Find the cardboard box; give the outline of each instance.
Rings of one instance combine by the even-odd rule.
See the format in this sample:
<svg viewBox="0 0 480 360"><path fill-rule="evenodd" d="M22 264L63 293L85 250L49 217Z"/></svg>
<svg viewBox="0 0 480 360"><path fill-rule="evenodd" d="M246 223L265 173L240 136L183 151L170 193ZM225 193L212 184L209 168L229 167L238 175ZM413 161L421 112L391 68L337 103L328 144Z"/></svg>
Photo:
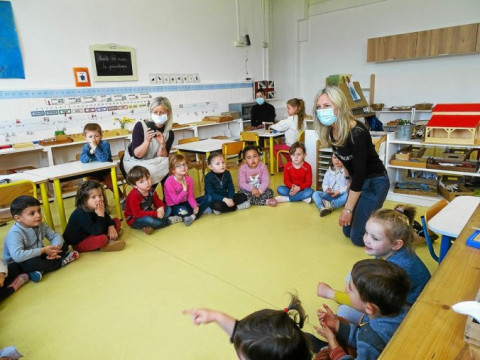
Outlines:
<svg viewBox="0 0 480 360"><path fill-rule="evenodd" d="M204 117L202 121L213 122L221 123L224 122L232 121L233 119L233 117L228 115L229 116L208 116Z"/></svg>

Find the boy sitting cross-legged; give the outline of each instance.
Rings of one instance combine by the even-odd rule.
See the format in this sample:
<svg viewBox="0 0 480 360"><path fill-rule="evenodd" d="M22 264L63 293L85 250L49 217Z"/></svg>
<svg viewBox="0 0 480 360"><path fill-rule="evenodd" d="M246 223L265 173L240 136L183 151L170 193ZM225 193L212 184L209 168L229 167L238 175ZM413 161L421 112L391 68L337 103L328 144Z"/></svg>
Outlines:
<svg viewBox="0 0 480 360"><path fill-rule="evenodd" d="M378 259L368 259L357 262L352 269L350 282L347 287L347 293L354 308L366 314L358 324L347 324L343 322L324 304L325 311L318 310L318 316L321 326L315 328L319 334L325 337L328 341L329 348L321 351L328 351L330 360L344 360L355 358L347 353L347 349L340 347L340 342L356 349L357 358L362 360L377 359L405 316L407 311L405 304L410 285L408 276L404 270L394 263Z"/></svg>
<svg viewBox="0 0 480 360"><path fill-rule="evenodd" d="M42 216L39 201L33 197L23 195L16 198L11 204L10 209L15 222L9 230L6 236L3 251L3 260L8 264L15 262L20 266L23 273L28 273L30 280L37 282L41 280L44 273L56 270L77 259L79 255L77 251L68 251L68 247L61 235L54 231L49 226L42 222ZM50 245L44 246L43 241L45 237L49 240Z"/></svg>
<svg viewBox="0 0 480 360"><path fill-rule="evenodd" d="M166 206L160 199L152 185L153 183L148 169L142 166L135 166L129 171L127 181L134 187L129 193L126 199L126 206L124 212L127 224L133 228L141 229L149 235L155 230L183 220L180 216L171 216L171 208Z"/></svg>

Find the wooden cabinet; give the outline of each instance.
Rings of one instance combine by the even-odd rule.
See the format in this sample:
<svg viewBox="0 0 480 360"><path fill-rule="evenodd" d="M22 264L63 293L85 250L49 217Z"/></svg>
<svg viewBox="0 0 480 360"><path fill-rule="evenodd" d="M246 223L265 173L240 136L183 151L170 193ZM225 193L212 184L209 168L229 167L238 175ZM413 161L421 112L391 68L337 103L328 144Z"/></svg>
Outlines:
<svg viewBox="0 0 480 360"><path fill-rule="evenodd" d="M449 55L467 53L472 53L476 51L477 33L479 28L478 24L468 24L470 25L465 25L431 30L418 32L418 36L416 53L416 57L427 57L445 55Z"/></svg>
<svg viewBox="0 0 480 360"><path fill-rule="evenodd" d="M316 155L317 153L316 166L317 170L316 173L315 190L322 190L322 184L324 176L331 162L332 152L332 148L322 148L319 140L317 140L317 148Z"/></svg>
<svg viewBox="0 0 480 360"><path fill-rule="evenodd" d="M367 62L379 62L406 59L432 57L436 56L462 54L480 52L480 24L476 23L451 27L442 28L416 32L394 35L368 39L367 50Z"/></svg>

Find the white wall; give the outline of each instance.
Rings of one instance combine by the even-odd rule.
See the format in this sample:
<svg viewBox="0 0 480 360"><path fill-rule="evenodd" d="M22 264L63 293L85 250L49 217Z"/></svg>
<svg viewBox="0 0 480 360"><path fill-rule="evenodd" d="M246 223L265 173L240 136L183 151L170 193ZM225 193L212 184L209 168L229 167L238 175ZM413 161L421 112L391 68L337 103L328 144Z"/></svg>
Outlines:
<svg viewBox="0 0 480 360"><path fill-rule="evenodd" d="M278 96L286 99L296 96L304 97L307 104L307 112L311 112L314 97L317 91L325 86L325 77L331 74L353 73L353 80L360 81L362 87L369 87L370 74L376 74L375 95L375 102L384 102L386 106L403 105L412 105L420 102L447 103L462 102L479 102L480 86L480 54L450 56L434 58L382 63L366 63L367 38L480 22L480 2L476 0L459 0L455 1L439 0L387 0L363 6L317 15L308 15L308 41L296 42L297 20L303 18L308 9L305 1L275 0L274 4L275 64L275 76ZM299 84L296 89L294 82Z"/></svg>
<svg viewBox="0 0 480 360"><path fill-rule="evenodd" d="M235 0L168 0L156 1L140 0L134 1L112 0L105 1L99 0L70 1L54 0L11 0L25 68L26 80L0 79L0 89L70 87L74 86L72 67L87 67L92 71L88 45L114 43L131 46L136 49L138 81L125 83L120 85L148 85L148 73L199 73L203 82L233 81L242 80L245 72L245 49L232 46L237 37L237 28ZM258 78L262 76L262 13L261 2L257 0L239 0L240 12L240 35L249 34L252 44L248 50L249 73ZM118 86L118 83L101 83L97 86Z"/></svg>

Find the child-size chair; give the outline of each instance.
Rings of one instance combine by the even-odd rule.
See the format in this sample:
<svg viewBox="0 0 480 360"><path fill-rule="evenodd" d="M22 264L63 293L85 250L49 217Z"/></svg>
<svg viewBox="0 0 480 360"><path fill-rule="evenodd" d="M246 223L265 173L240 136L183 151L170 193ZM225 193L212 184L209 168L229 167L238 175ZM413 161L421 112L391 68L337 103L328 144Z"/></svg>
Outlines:
<svg viewBox="0 0 480 360"><path fill-rule="evenodd" d="M238 168L240 164L239 161L239 154L243 149L244 145L244 141L237 141L235 142L228 142L223 144L222 147L222 153L225 159L225 162L226 168L230 170L234 168Z"/></svg>
<svg viewBox="0 0 480 360"><path fill-rule="evenodd" d="M428 249L432 257L435 261L440 262L439 256L437 256L433 247L433 242L429 234L429 230L427 225L429 220L431 219L449 203L446 199L442 199L430 207L426 212L424 216L421 216L421 220Z"/></svg>
<svg viewBox="0 0 480 360"><path fill-rule="evenodd" d="M177 153L181 153L184 155L187 160L189 168L193 168L196 170L198 183L199 188L201 188L201 184L205 173L205 155L201 154L196 155L196 154L185 152L183 154L181 150L177 150ZM178 140L178 144L183 144L188 143L195 142L199 141L199 137L191 137ZM202 177L200 177L200 172L202 173Z"/></svg>
<svg viewBox="0 0 480 360"><path fill-rule="evenodd" d="M37 194L36 185L32 181L26 180L22 180L8 183L0 184L0 225L3 225L7 222L13 219L10 212L10 206L14 199L15 199L19 196L24 195L32 196L37 199Z"/></svg>
<svg viewBox="0 0 480 360"><path fill-rule="evenodd" d="M281 155L287 155L289 154L289 150L278 150L277 154L276 155L276 171L278 174L279 170L279 160ZM297 141L304 143L305 139L305 131L303 130L299 132L299 137L298 135Z"/></svg>

